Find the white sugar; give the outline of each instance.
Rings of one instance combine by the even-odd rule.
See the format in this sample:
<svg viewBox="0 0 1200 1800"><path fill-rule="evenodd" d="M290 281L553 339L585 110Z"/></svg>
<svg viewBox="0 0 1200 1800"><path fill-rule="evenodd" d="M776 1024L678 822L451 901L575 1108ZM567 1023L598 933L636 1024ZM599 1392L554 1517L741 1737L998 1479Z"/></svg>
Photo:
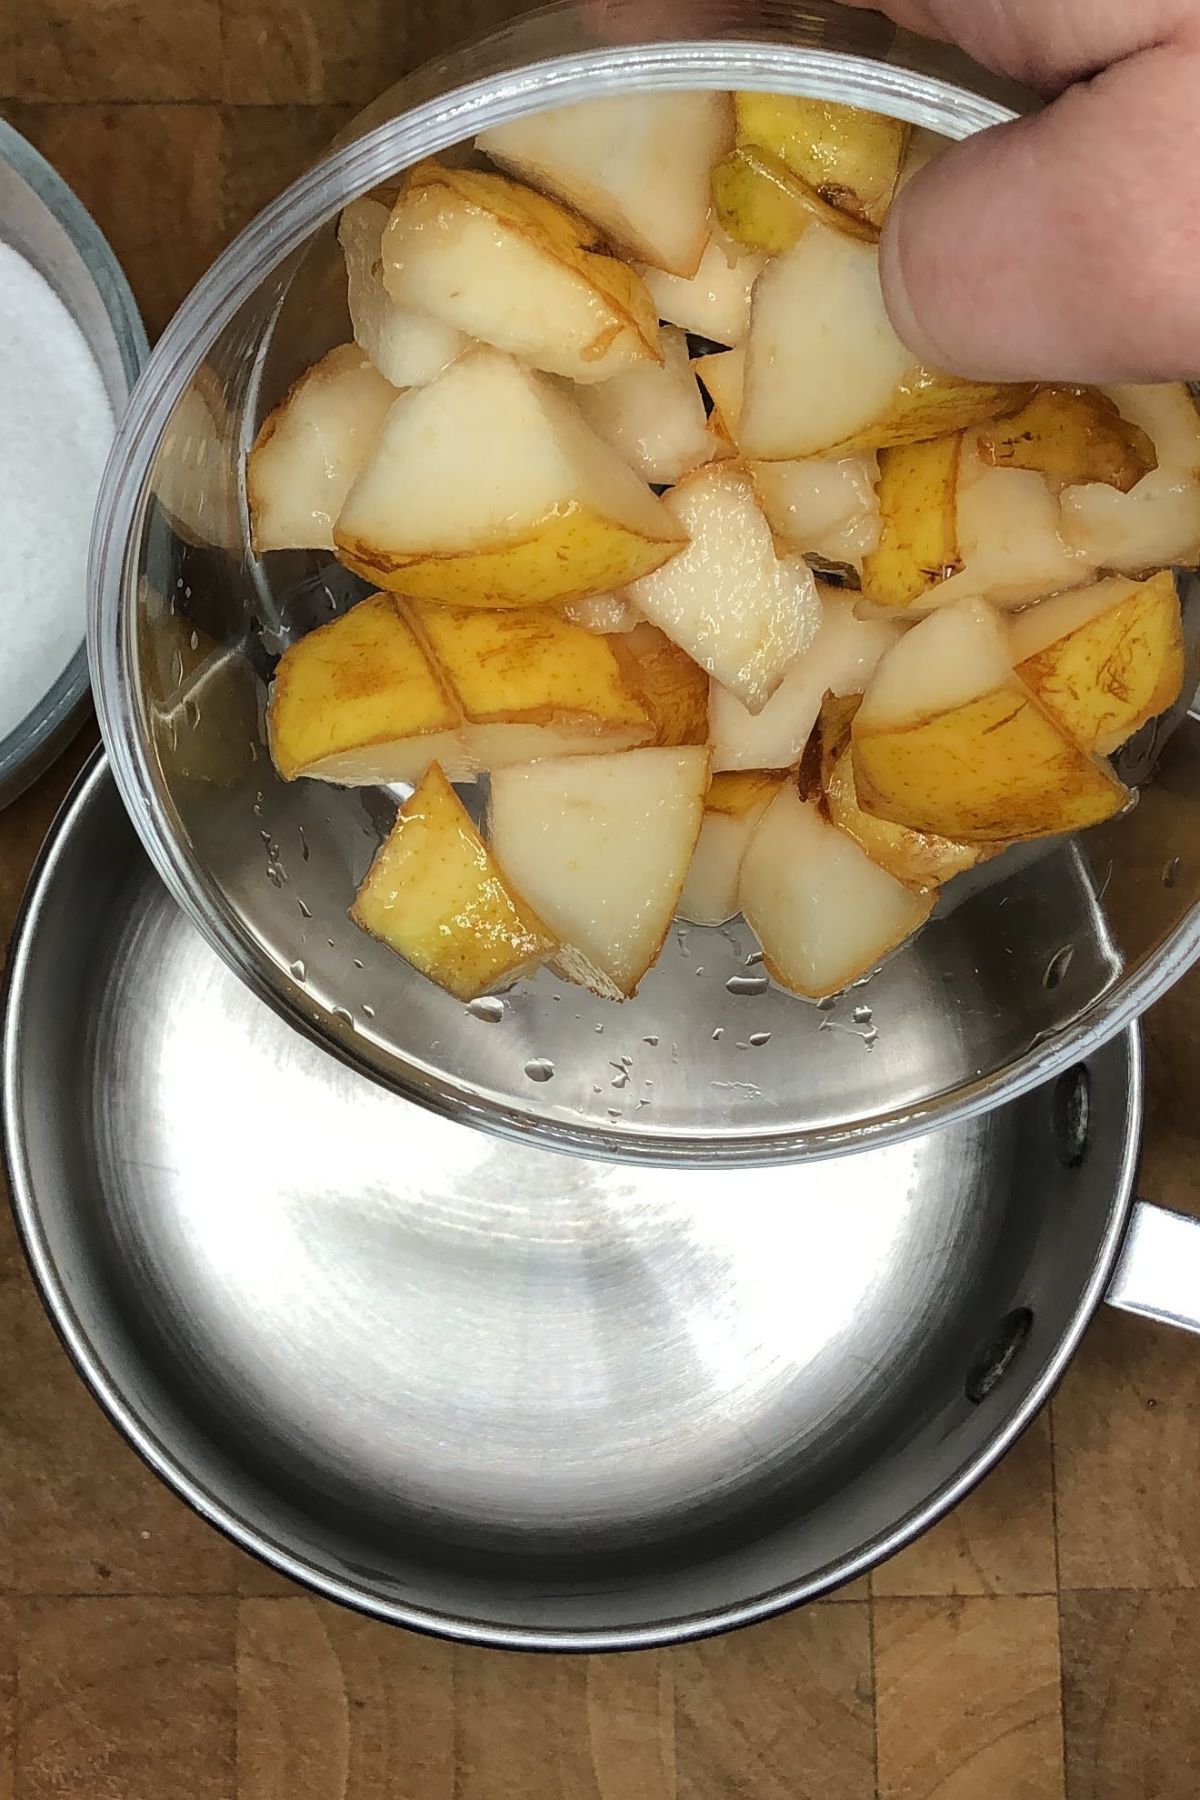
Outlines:
<svg viewBox="0 0 1200 1800"><path fill-rule="evenodd" d="M39 273L9 245L0 242L0 741L17 726L54 683L80 645L85 631L87 553L92 515L104 461L114 433L113 415L98 367L73 317Z"/></svg>

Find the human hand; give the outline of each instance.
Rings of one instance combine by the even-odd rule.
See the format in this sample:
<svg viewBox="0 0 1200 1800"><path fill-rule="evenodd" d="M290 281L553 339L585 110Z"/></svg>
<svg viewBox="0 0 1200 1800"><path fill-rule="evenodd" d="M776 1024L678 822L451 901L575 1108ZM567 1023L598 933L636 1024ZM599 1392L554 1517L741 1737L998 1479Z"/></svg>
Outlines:
<svg viewBox="0 0 1200 1800"><path fill-rule="evenodd" d="M956 43L986 66L1032 85L1051 97L1045 110L973 137L930 164L897 196L880 247L885 290L894 325L909 345L930 363L974 376L1111 382L1200 376L1200 0L844 0L847 5L875 5L900 26Z"/></svg>

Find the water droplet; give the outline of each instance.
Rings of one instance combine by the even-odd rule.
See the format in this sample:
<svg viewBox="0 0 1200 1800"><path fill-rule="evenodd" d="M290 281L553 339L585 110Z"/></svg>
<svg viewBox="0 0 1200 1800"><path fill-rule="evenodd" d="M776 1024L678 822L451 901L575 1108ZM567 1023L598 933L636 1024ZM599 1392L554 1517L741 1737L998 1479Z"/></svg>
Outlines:
<svg viewBox="0 0 1200 1800"><path fill-rule="evenodd" d="M362 1005L362 1012L367 1018L372 1019L376 1016L374 1007L365 1001Z"/></svg>
<svg viewBox="0 0 1200 1800"><path fill-rule="evenodd" d="M471 1016L484 1022L495 1023L503 1019L506 1010L504 1000L491 996L483 996L468 1002L467 1011Z"/></svg>
<svg viewBox="0 0 1200 1800"><path fill-rule="evenodd" d="M171 676L172 684L177 687L181 684L184 671L183 657L177 649L173 654L171 665Z"/></svg>
<svg viewBox="0 0 1200 1800"><path fill-rule="evenodd" d="M260 839L270 851L272 844L272 837L271 832L264 828L260 828L259 833Z"/></svg>
<svg viewBox="0 0 1200 1800"><path fill-rule="evenodd" d="M328 947L332 949L335 948L335 942L333 938L327 938L326 942L327 942Z"/></svg>
<svg viewBox="0 0 1200 1800"><path fill-rule="evenodd" d="M310 859L310 851L303 825L299 825L298 832L301 849L302 860L306 862Z"/></svg>
<svg viewBox="0 0 1200 1800"><path fill-rule="evenodd" d="M1044 988L1050 991L1058 987L1066 975L1074 956L1074 947L1069 945L1063 947L1053 955L1047 965L1042 978Z"/></svg>
<svg viewBox="0 0 1200 1800"><path fill-rule="evenodd" d="M749 1039L749 1045L752 1047L762 1047L769 1043L772 1035L770 1031L761 1031L751 1035Z"/></svg>
<svg viewBox="0 0 1200 1800"><path fill-rule="evenodd" d="M311 919L312 915L311 910L303 899L297 898L297 905L301 916L306 919Z"/></svg>
<svg viewBox="0 0 1200 1800"><path fill-rule="evenodd" d="M1177 883L1182 870L1182 860L1178 855L1168 861L1162 872L1162 883L1165 888L1173 888Z"/></svg>
<svg viewBox="0 0 1200 1800"><path fill-rule="evenodd" d="M741 997L756 997L766 992L769 984L766 974L731 975L725 982L726 990L733 995Z"/></svg>
<svg viewBox="0 0 1200 1800"><path fill-rule="evenodd" d="M711 1035L711 1041L716 1042L722 1039L724 1028L718 1025L713 1031Z"/></svg>
<svg viewBox="0 0 1200 1800"><path fill-rule="evenodd" d="M332 1010L332 1017L338 1022L351 1028L354 1028L354 1020L352 1015L346 1007L336 1006Z"/></svg>
<svg viewBox="0 0 1200 1800"><path fill-rule="evenodd" d="M748 954L745 959L745 966L750 967L754 967L763 963L763 951L759 949Z"/></svg>
<svg viewBox="0 0 1200 1800"><path fill-rule="evenodd" d="M283 878L277 866L272 863L268 863L266 871L267 878L272 885L277 888L281 887L283 882Z"/></svg>
<svg viewBox="0 0 1200 1800"><path fill-rule="evenodd" d="M193 629L190 634L190 640L189 638L190 647L193 652L197 651L199 647L199 638L197 630Z"/></svg>
<svg viewBox="0 0 1200 1800"><path fill-rule="evenodd" d="M354 968L361 971L364 967L364 964L361 959L353 958L353 964Z"/></svg>
<svg viewBox="0 0 1200 1800"><path fill-rule="evenodd" d="M197 730L200 724L200 709L198 703L190 696L184 703L184 715L191 730Z"/></svg>
<svg viewBox="0 0 1200 1800"><path fill-rule="evenodd" d="M609 1086L615 1089L624 1089L628 1084L629 1077L627 1071L616 1065L612 1065L617 1070Z"/></svg>
<svg viewBox="0 0 1200 1800"><path fill-rule="evenodd" d="M600 1023L596 1023L594 1029L596 1034L603 1034L605 1029L604 1025L601 1021Z"/></svg>
<svg viewBox="0 0 1200 1800"><path fill-rule="evenodd" d="M660 1040L657 1035L652 1034L644 1037L642 1041L647 1045L651 1047L658 1047Z"/></svg>
<svg viewBox="0 0 1200 1800"><path fill-rule="evenodd" d="M871 1024L873 1017L872 1009L869 1005L861 1004L853 1009L852 1018L855 1023L862 1024Z"/></svg>
<svg viewBox="0 0 1200 1800"><path fill-rule="evenodd" d="M295 980L303 984L306 979L306 966L302 959L295 959L289 966L289 972Z"/></svg>
<svg viewBox="0 0 1200 1800"><path fill-rule="evenodd" d="M524 1074L532 1081L543 1083L552 1079L555 1073L555 1068L553 1062L546 1058L531 1058L524 1066Z"/></svg>
<svg viewBox="0 0 1200 1800"><path fill-rule="evenodd" d="M828 1013L834 1010L838 1003L836 996L825 996L817 1002L818 1010L824 1013Z"/></svg>

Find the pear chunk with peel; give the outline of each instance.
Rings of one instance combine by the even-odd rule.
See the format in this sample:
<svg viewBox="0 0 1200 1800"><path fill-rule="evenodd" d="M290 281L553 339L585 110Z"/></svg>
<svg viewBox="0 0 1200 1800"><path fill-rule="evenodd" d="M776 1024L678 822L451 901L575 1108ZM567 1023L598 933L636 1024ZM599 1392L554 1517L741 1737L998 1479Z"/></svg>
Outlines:
<svg viewBox="0 0 1200 1800"><path fill-rule="evenodd" d="M610 646L630 690L635 693L654 725L653 743L666 746L707 744L709 684L708 676L678 645L652 624L643 620L628 633L614 636Z"/></svg>
<svg viewBox="0 0 1200 1800"><path fill-rule="evenodd" d="M307 776L345 785L369 785L417 782L432 762L439 762L452 779L470 778L479 767L465 744L460 711L393 597L377 593L288 647L276 670L268 710L269 741L274 764L285 781Z"/></svg>
<svg viewBox="0 0 1200 1800"><path fill-rule="evenodd" d="M787 771L749 771L714 774L709 785L700 833L676 911L681 919L699 925L719 925L736 916L740 909L737 885L745 850L758 823L788 777Z"/></svg>
<svg viewBox="0 0 1200 1800"><path fill-rule="evenodd" d="M715 462L689 476L666 496L664 504L690 539L686 549L661 570L631 585L630 597L640 610L751 711L761 710L791 664L815 638L821 620L821 604L811 572L800 556L778 557L770 528L759 506L751 479L743 470Z"/></svg>
<svg viewBox="0 0 1200 1800"><path fill-rule="evenodd" d="M383 279L393 300L541 368L580 382L601 381L643 360L659 360L657 318L653 303L636 272L608 252L586 220L502 175L424 162L408 173L382 238Z"/></svg>
<svg viewBox="0 0 1200 1800"><path fill-rule="evenodd" d="M262 424L247 460L246 481L253 549L258 556L269 549L334 548L333 529L347 494L370 459L397 394L358 345L338 346L309 369Z"/></svg>
<svg viewBox="0 0 1200 1800"><path fill-rule="evenodd" d="M350 913L356 923L404 957L424 975L463 1001L509 985L534 971L556 948L554 939L524 901L508 885L442 770L434 763L403 807L391 832L377 854Z"/></svg>
<svg viewBox="0 0 1200 1800"><path fill-rule="evenodd" d="M976 443L981 460L990 466L1038 470L1055 492L1069 484L1098 481L1125 493L1158 464L1152 439L1141 427L1124 418L1114 401L1096 389L1042 386L1018 412L979 431Z"/></svg>
<svg viewBox="0 0 1200 1800"><path fill-rule="evenodd" d="M479 134L475 142L494 162L577 209L596 224L626 254L685 278L695 273L709 234L709 177L712 166L733 142L732 108L727 93L684 91L618 95L534 113Z"/></svg>
<svg viewBox="0 0 1200 1800"><path fill-rule="evenodd" d="M663 363L643 362L598 385L576 388L576 404L595 432L621 454L634 470L648 482L668 484L713 458L717 445L708 425L702 398L689 362L686 338L677 328L667 327L661 333Z"/></svg>
<svg viewBox="0 0 1200 1800"><path fill-rule="evenodd" d="M383 279L382 234L390 216L390 207L369 195L348 204L341 216L337 233L346 264L348 306L355 339L384 377L397 388L423 384L435 376L466 348L470 340L453 326L400 306L389 294Z"/></svg>
<svg viewBox="0 0 1200 1800"><path fill-rule="evenodd" d="M402 603L464 719L463 735L469 754L482 768L491 770L536 758L622 750L654 739L654 723L626 678L607 640L565 620L551 607L504 611L449 607L410 600Z"/></svg>
<svg viewBox="0 0 1200 1800"><path fill-rule="evenodd" d="M881 533L880 501L876 490L880 468L874 455L864 453L840 459L811 459L751 464L750 470L761 505L778 540L797 549L833 561L857 565L878 547Z"/></svg>
<svg viewBox="0 0 1200 1800"><path fill-rule="evenodd" d="M754 717L736 698L714 682L709 695L709 726L714 770L786 768L799 763L827 690L839 695L862 692L879 660L902 635L899 627L881 619L857 619L851 601L834 589L818 584L822 607L822 625L808 649L794 661L766 706Z"/></svg>
<svg viewBox="0 0 1200 1800"><path fill-rule="evenodd" d="M1117 576L1046 600L1016 617L1010 628L1010 646L1018 674L1042 704L1083 748L1107 756L1148 720L1167 710L1179 697L1184 675L1184 648L1180 607L1173 574L1164 570L1141 584Z"/></svg>
<svg viewBox="0 0 1200 1800"><path fill-rule="evenodd" d="M616 755L549 760L497 771L492 781L490 840L496 860L561 943L554 963L564 975L608 999L629 998L657 957L677 905L700 828L708 776L707 748L639 748Z"/></svg>
<svg viewBox="0 0 1200 1800"><path fill-rule="evenodd" d="M1060 498L1062 539L1087 565L1138 576L1168 565L1194 566L1200 559L1200 481L1193 473L1162 464L1125 493L1096 482L1066 488Z"/></svg>
<svg viewBox="0 0 1200 1800"><path fill-rule="evenodd" d="M744 249L718 228L714 228L694 275L681 277L644 264L638 269L657 308L660 319L715 342L731 346L739 345L749 330L752 287L765 263L765 256Z"/></svg>
<svg viewBox="0 0 1200 1800"><path fill-rule="evenodd" d="M836 102L787 94L740 92L735 95L736 130L738 145L757 145L810 185L827 203L878 227L885 217L903 164L911 129L907 123L876 112Z"/></svg>
<svg viewBox="0 0 1200 1800"><path fill-rule="evenodd" d="M849 234L868 243L878 242L878 229L860 218L831 206L808 181L789 170L774 157L752 146L741 146L724 159L713 171L714 210L722 228L739 244L751 251L774 255L790 249L814 222Z"/></svg>
<svg viewBox="0 0 1200 1800"><path fill-rule="evenodd" d="M1041 706L1013 670L1006 634L996 614L982 603L965 601L930 615L903 635L880 662L852 726L853 772L858 805L890 822L963 842L1012 842L1078 829L1113 815L1130 796L1106 763L1087 754Z"/></svg>
<svg viewBox="0 0 1200 1800"><path fill-rule="evenodd" d="M907 608L926 599L939 585L961 568L958 527L958 483L962 436L957 434L916 444L891 447L880 452L878 499L881 521L879 544L862 563L863 598L880 607Z"/></svg>
<svg viewBox="0 0 1200 1800"><path fill-rule="evenodd" d="M334 530L339 558L354 570L394 591L451 604L502 607L545 604L606 592L658 567L686 543L686 531L617 453L599 439L554 384L496 351L481 349L459 359L430 385L410 390L395 402L370 463L346 499Z"/></svg>
<svg viewBox="0 0 1200 1800"><path fill-rule="evenodd" d="M736 438L743 454L762 461L837 455L942 436L1014 412L1031 394L1032 386L975 382L918 365L892 328L883 300L876 248L814 223L791 250L773 259L756 282L746 351L745 394Z"/></svg>
<svg viewBox="0 0 1200 1800"><path fill-rule="evenodd" d="M926 921L935 896L917 894L871 860L865 851L787 787L776 798L754 832L742 861L739 884L740 907L762 948L765 968L775 981L790 991L816 1000L832 995L873 968Z"/></svg>

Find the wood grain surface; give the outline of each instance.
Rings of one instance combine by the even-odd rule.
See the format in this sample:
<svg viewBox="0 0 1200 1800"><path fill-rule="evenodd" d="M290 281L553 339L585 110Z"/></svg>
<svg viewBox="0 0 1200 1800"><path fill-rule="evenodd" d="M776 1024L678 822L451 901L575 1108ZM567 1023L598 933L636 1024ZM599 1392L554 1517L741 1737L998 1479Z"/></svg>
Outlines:
<svg viewBox="0 0 1200 1800"><path fill-rule="evenodd" d="M986 1484L923 1541L836 1600L704 1645L622 1658L538 1658L458 1649L373 1624L307 1596L233 1549L158 1485L81 1390L32 1294L5 1206L0 1226L0 1800L877 1800L1193 1800L1200 1791L1200 1344L1123 1316L1098 1319L1051 1408ZM458 0L446 6L375 0L0 0L0 110L60 167L98 218L128 270L151 331L158 330L220 247L367 101L410 67L510 15L504 0ZM1142 1190L1184 1210L1200 1208L1200 1059L1195 1022L1200 981L1192 976L1148 1019L1150 1108ZM61 797L95 740L93 730L0 819L0 947L7 941L27 872Z"/></svg>

